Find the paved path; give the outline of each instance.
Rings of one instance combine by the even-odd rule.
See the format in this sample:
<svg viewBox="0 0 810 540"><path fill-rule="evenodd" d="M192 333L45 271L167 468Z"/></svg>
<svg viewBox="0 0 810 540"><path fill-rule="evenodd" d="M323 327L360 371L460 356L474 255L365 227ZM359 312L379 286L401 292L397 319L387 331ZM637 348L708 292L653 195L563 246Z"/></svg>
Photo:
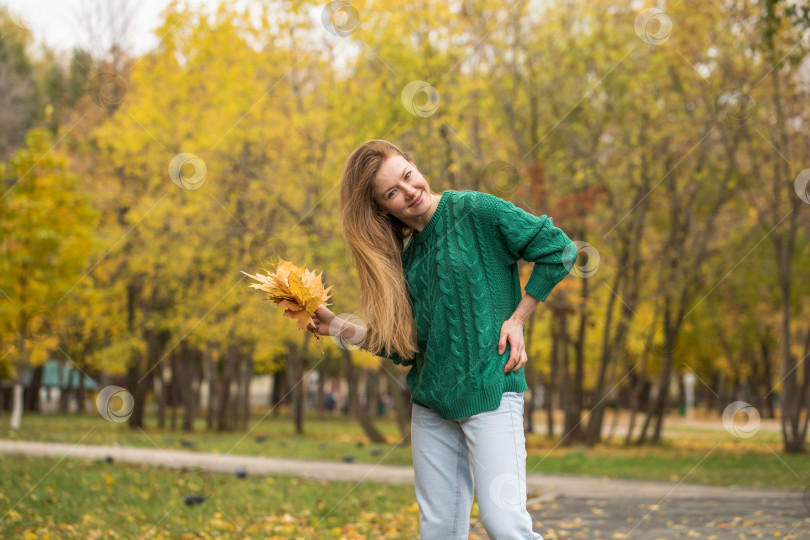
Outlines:
<svg viewBox="0 0 810 540"><path fill-rule="evenodd" d="M245 467L247 473L256 475L293 474L315 479L356 482L365 480L392 483L413 483L412 467L339 462L238 455L228 455L189 451L119 446L75 445L60 443L19 441L0 439L0 453L19 455L98 459L110 456L117 461L180 468L184 466L198 466L215 473L234 473L239 466ZM528 491L537 493L542 497L556 497L560 496L580 498L633 497L654 499L658 497L676 498L719 497L738 499L758 499L764 497L801 497L801 491L730 488L697 485L610 479L530 473L527 477Z"/></svg>
<svg viewBox="0 0 810 540"><path fill-rule="evenodd" d="M547 540L636 538L640 540L671 539L697 537L720 540L773 537L810 539L810 491L712 487L698 485L575 477L530 473L526 479L531 498L528 505L535 522L535 529ZM232 474L241 466L251 475L293 474L315 479L356 482L369 481L413 484L413 471L411 467L236 455L225 455L176 450L0 440L0 454L92 459L103 459L110 455L115 461L171 467L198 466L212 472ZM486 538L481 523L473 524L471 538Z"/></svg>
<svg viewBox="0 0 810 540"><path fill-rule="evenodd" d="M638 497L610 498L576 498L560 497L549 501L529 504L529 509L534 521L534 530L543 535L544 540L599 540L603 539L662 540L689 538L700 538L712 540L734 540L760 538L789 538L801 540L810 540L810 513L803 504L801 495L787 498L728 498L702 497L693 499L677 498L654 500ZM487 538L485 530L477 523L470 538Z"/></svg>

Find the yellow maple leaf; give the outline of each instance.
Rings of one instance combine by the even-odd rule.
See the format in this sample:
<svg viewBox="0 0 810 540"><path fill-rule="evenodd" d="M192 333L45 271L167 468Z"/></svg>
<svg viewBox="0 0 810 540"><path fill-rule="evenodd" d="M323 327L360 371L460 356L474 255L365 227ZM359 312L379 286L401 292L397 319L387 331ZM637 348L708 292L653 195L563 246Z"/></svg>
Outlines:
<svg viewBox="0 0 810 540"><path fill-rule="evenodd" d="M248 285L268 294L266 300L271 300L285 309L285 314L297 320L299 330L310 330L316 337L316 342L320 350L320 336L311 322L311 318L320 304L328 306L331 287L325 288L322 279L322 272L317 274L309 270L304 266L297 266L290 261L279 258L277 264L273 265L275 272L265 275L259 274L253 275L241 272L258 282Z"/></svg>

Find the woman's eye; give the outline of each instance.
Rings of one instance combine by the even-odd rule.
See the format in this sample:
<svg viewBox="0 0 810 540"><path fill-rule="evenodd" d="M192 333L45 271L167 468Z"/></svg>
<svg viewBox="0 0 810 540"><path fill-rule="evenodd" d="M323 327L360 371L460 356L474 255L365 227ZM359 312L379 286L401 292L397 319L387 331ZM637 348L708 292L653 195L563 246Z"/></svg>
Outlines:
<svg viewBox="0 0 810 540"><path fill-rule="evenodd" d="M387 197L389 200L396 191L396 189L392 189L387 195ZM409 171L405 174L404 178L407 180L409 180L410 179L411 171Z"/></svg>

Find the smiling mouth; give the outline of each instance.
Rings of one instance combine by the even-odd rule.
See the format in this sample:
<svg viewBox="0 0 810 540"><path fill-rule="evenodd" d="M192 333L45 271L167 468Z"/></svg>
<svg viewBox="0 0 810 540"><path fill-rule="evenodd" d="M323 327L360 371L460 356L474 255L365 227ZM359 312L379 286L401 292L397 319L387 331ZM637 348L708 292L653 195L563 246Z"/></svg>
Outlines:
<svg viewBox="0 0 810 540"><path fill-rule="evenodd" d="M423 192L420 192L420 193L416 201L415 201L409 206L412 207L420 202L423 196Z"/></svg>

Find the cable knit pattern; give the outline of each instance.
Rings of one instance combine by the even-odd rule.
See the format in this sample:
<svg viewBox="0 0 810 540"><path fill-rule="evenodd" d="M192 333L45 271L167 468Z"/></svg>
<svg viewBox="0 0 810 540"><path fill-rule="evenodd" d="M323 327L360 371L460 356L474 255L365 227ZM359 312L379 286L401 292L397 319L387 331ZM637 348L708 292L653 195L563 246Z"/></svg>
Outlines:
<svg viewBox="0 0 810 540"><path fill-rule="evenodd" d="M527 293L544 302L552 290L570 272L576 257L576 245L562 230L554 226L551 217L533 215L493 195L472 190L444 191L431 219L424 229L412 235L403 252L403 267L410 291L411 305L417 329L418 352L413 360L406 361L397 354L384 351L380 355L400 364L413 366L406 377L414 403L432 409L446 419L454 420L499 407L503 392L527 390L523 369L505 374L503 370L511 352L509 342L500 356L497 350L501 326L515 311L522 297L517 261L521 259L536 263L525 288Z"/></svg>

